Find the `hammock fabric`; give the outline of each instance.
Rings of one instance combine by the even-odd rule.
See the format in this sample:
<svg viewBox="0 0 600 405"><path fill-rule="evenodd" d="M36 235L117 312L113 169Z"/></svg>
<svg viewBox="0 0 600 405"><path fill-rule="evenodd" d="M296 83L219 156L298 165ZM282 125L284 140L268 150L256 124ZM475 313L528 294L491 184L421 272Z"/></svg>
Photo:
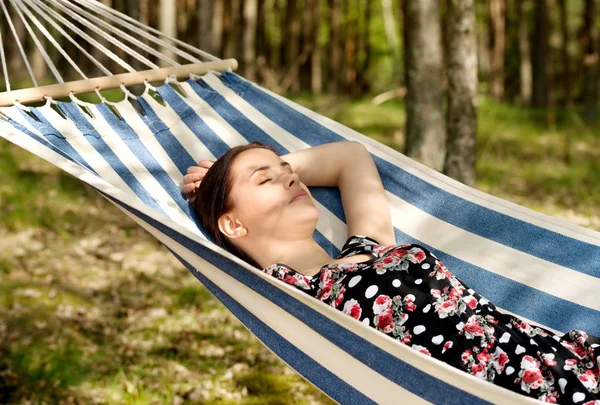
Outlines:
<svg viewBox="0 0 600 405"><path fill-rule="evenodd" d="M390 201L397 243L419 243L432 251L463 281L497 305L499 309L549 329L560 335L571 329L581 329L600 337L600 233L593 231L480 192L423 165L386 146L273 93L230 72L209 74L178 83L186 96L181 95L167 83L157 88L164 105L148 94L138 97L143 115L125 99L113 105L122 119L104 104L86 104L93 118L73 102L56 102L49 99L43 107L29 108L19 105L1 108L0 135L88 183L162 242L253 333L279 357L334 400L347 404L380 403L533 403L537 401L486 382L421 353L253 267L209 241L200 230L192 208L179 191L186 168L203 159L216 159L233 146L258 141L274 146L282 154L330 142L357 140L366 145L376 164ZM314 238L332 257L337 255L348 234L338 188L311 188L321 214Z"/></svg>

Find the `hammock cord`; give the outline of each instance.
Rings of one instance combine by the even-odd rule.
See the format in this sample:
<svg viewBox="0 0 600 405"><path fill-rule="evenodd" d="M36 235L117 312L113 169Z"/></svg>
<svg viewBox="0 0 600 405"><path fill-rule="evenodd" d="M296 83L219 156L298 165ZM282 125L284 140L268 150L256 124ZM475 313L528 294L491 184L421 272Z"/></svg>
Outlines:
<svg viewBox="0 0 600 405"><path fill-rule="evenodd" d="M113 52L84 32L51 8L39 0L29 0L32 1L50 15L62 23L70 29L102 52L112 60L129 72L135 72L135 69L128 64ZM107 75L113 75L109 70Z"/></svg>
<svg viewBox="0 0 600 405"><path fill-rule="evenodd" d="M113 36L104 31L90 21L71 11L56 0L49 0L49 3L53 4L64 12L72 18L81 23L120 49L121 49L135 57L151 69L159 69L160 67L149 60ZM133 73L136 70L129 66L129 67Z"/></svg>
<svg viewBox="0 0 600 405"><path fill-rule="evenodd" d="M93 26L92 21L95 21L103 27L119 36L121 36L128 41L136 45L140 48L173 66L180 66L180 64L163 54L147 45L123 31L107 23L101 19L65 0L51 0L54 4L62 3L67 7L78 13ZM130 54L138 58L143 58L143 56L125 45L123 42L117 40L125 49L135 53ZM100 29L97 25L95 29ZM159 67L153 64L157 68Z"/></svg>
<svg viewBox="0 0 600 405"><path fill-rule="evenodd" d="M2 37L2 33L0 29L0 55L2 66L4 76L6 84L6 90L10 92L10 83L8 75L6 60Z"/></svg>
<svg viewBox="0 0 600 405"><path fill-rule="evenodd" d="M10 16L4 2L4 0L0 0L0 5L2 8L5 16L7 20L8 24L15 39L20 52L22 56L24 61L33 83L36 88L38 85L28 60L26 53L25 53L20 40Z"/></svg>
<svg viewBox="0 0 600 405"><path fill-rule="evenodd" d="M22 15L22 11L35 23L38 28L48 39L52 44L56 46L58 45L55 40L43 26L39 21L24 5L21 0L10 0L17 12L23 20L28 31L32 37L45 62L59 83L64 83L64 80L44 48L27 21ZM60 46L56 47L72 66L81 74L84 74Z"/></svg>
<svg viewBox="0 0 600 405"><path fill-rule="evenodd" d="M107 76L111 76L113 74L105 67L92 55L84 48L70 35L57 23L53 20L45 13L34 3L30 3L29 6L35 11L51 25L70 42L83 54L96 66ZM48 38L59 51L64 55L64 51L60 45L54 39L51 35ZM87 79L87 76L78 70L84 79Z"/></svg>
<svg viewBox="0 0 600 405"><path fill-rule="evenodd" d="M119 15L115 16L106 12L100 8L94 7L97 13L113 22L123 26L160 46L168 49L193 63L202 63L202 61L192 55L173 46L167 42L161 39L151 35L136 27L132 24L125 22ZM165 56L160 53L144 44L143 44L148 52L156 53L161 56ZM128 34L120 30L123 36L125 36L131 40L136 40ZM72 7L76 7L72 3L68 3ZM176 66L181 65L173 61ZM82 3L79 0L74 0L78 3ZM83 2L86 6L85 2Z"/></svg>
<svg viewBox="0 0 600 405"><path fill-rule="evenodd" d="M121 19L143 28L152 33L158 36L164 37L181 47L189 50L203 57L212 61L216 61L221 60L209 53L195 47L144 24L100 2L92 0L73 0L78 3L82 4L89 8L101 9L106 11L111 14L112 14Z"/></svg>

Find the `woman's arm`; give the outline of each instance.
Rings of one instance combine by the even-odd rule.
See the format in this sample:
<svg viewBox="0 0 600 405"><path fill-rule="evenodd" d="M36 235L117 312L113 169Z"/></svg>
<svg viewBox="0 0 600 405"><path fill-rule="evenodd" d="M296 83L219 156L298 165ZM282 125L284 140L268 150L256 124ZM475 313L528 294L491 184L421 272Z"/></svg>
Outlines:
<svg viewBox="0 0 600 405"><path fill-rule="evenodd" d="M279 156L291 165L293 170L298 173L301 181L310 187L317 186L339 187L348 229L348 236L357 234L372 237L383 245L392 245L396 243L393 228L388 200L379 173L369 152L359 141L344 141L320 145L306 149Z"/></svg>

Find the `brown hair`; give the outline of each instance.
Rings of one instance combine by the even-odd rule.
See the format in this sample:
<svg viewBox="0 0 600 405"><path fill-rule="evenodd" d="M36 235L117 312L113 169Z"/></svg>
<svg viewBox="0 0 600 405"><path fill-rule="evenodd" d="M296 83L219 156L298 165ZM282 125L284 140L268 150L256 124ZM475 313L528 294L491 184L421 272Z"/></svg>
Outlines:
<svg viewBox="0 0 600 405"><path fill-rule="evenodd" d="M209 168L200 184L194 207L201 224L211 240L218 245L245 261L258 268L262 268L257 262L244 252L233 244L228 237L221 233L218 226L218 221L221 216L229 211L233 208L233 204L230 198L230 194L232 187L231 167L235 157L245 150L256 148L262 148L270 150L279 155L274 147L255 141L248 144L233 147L216 160L213 165Z"/></svg>

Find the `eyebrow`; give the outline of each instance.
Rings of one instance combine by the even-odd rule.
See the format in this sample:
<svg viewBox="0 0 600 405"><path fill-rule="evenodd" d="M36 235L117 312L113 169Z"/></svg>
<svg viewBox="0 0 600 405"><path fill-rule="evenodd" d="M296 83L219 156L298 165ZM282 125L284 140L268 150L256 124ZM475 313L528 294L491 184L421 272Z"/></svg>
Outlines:
<svg viewBox="0 0 600 405"><path fill-rule="evenodd" d="M266 165L268 166L262 166L257 168L252 172L248 178L252 177L255 173L262 170L266 170L270 168L270 166ZM288 162L284 161L283 160L280 164L280 167L286 167L286 166L290 168L290 170L292 170L291 166Z"/></svg>

